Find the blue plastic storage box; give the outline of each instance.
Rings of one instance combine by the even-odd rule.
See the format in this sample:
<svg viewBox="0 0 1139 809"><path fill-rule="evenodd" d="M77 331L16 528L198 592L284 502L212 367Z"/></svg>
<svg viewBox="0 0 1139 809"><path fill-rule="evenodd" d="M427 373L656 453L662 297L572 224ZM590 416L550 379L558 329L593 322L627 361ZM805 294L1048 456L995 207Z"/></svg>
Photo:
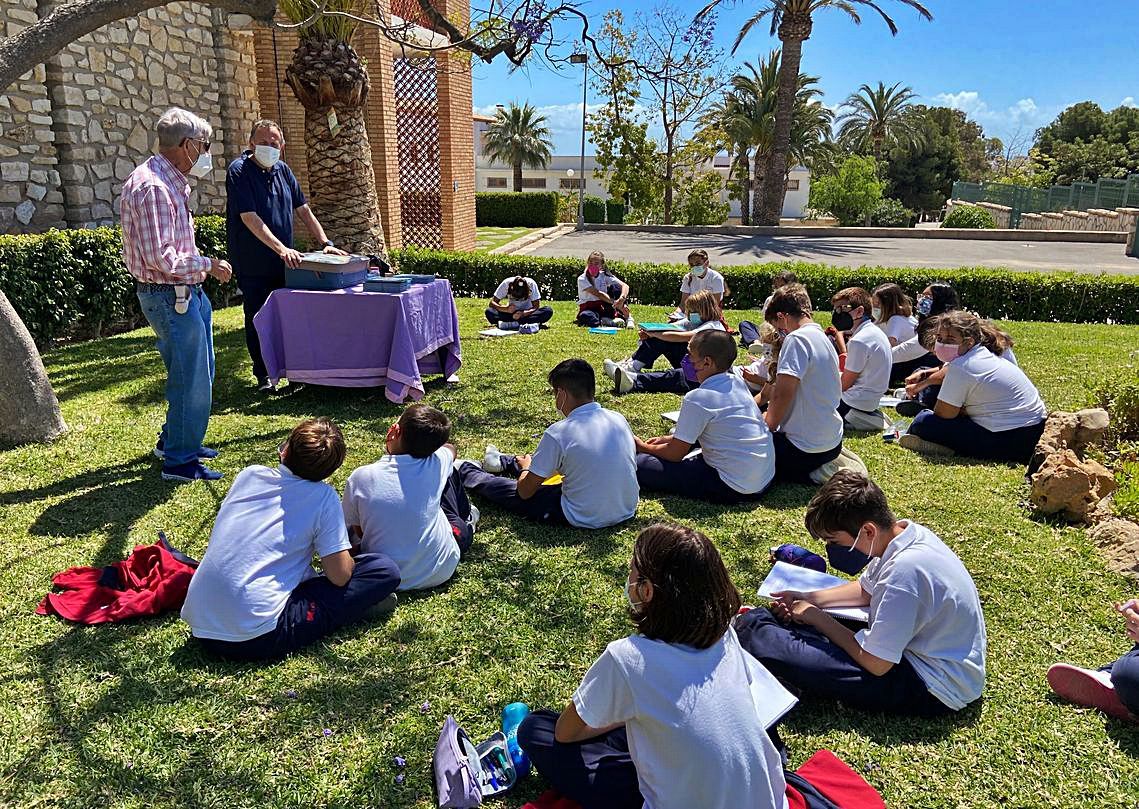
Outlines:
<svg viewBox="0 0 1139 809"><path fill-rule="evenodd" d="M365 256L339 256L320 253L304 253L300 267L295 269L285 268L286 286L291 289L312 290L335 290L350 287L364 282L367 276L369 259Z"/></svg>

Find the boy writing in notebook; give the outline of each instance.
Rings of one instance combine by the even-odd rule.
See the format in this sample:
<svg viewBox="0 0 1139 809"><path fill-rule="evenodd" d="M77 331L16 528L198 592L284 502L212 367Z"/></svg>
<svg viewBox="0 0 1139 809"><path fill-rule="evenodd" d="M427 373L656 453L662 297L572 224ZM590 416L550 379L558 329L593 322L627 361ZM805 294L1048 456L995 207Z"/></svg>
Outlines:
<svg viewBox="0 0 1139 809"><path fill-rule="evenodd" d="M478 515L468 500L454 467L455 449L448 442L451 424L446 414L422 403L409 406L387 430L384 455L377 461L354 470L347 480L343 501L344 518L355 550L365 553L382 553L396 561L401 572L400 590L431 588L445 582L453 575L462 554L471 546Z"/></svg>
<svg viewBox="0 0 1139 809"><path fill-rule="evenodd" d="M490 445L481 467L474 461L460 461L457 466L464 488L514 513L542 523L567 524L582 528L603 528L631 519L639 501L633 435L624 416L601 407L594 399L596 382L593 368L583 359L567 359L557 365L547 376L557 410L564 418L546 429L533 455L504 455ZM542 485L558 472L563 482L553 485Z"/></svg>

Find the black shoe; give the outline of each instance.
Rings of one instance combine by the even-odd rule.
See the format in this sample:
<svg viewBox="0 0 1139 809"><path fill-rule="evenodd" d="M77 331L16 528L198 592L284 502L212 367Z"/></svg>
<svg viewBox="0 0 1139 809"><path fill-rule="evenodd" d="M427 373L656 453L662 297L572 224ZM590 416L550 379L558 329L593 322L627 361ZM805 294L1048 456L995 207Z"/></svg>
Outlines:
<svg viewBox="0 0 1139 809"><path fill-rule="evenodd" d="M267 394L275 393L276 387L273 383L271 383L267 377L262 377L257 379L257 389L258 393Z"/></svg>
<svg viewBox="0 0 1139 809"><path fill-rule="evenodd" d="M279 387L274 390L274 394L282 396L292 396L304 390L307 387L304 383L288 381L283 387Z"/></svg>
<svg viewBox="0 0 1139 809"><path fill-rule="evenodd" d="M905 400L898 403L895 407L896 412L900 415L905 417L912 418L916 417L921 411L925 409L917 400Z"/></svg>

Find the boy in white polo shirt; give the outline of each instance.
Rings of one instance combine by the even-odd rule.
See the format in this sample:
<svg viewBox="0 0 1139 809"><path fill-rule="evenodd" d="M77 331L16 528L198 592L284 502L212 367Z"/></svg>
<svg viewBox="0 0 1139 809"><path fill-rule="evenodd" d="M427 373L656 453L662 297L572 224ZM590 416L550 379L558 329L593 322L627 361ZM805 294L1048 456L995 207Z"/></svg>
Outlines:
<svg viewBox="0 0 1139 809"><path fill-rule="evenodd" d="M958 557L932 531L914 522L895 519L880 488L861 473L841 470L822 486L808 506L805 523L809 533L829 544L860 550L873 559L860 579L820 591L775 593L772 609L753 609L734 622L741 644L783 682L809 696L835 699L865 710L924 716L946 714L964 709L981 696L985 680L986 630L978 593L970 575ZM837 607L869 607L869 624L857 634L824 610Z"/></svg>
<svg viewBox="0 0 1139 809"><path fill-rule="evenodd" d="M338 495L324 480L342 464L347 450L339 428L326 417L302 421L278 450L280 464L275 469L253 465L241 471L220 506L205 554L191 581L181 615L204 647L220 656L240 660L274 659L313 643L338 628L364 618L382 602L394 606L394 592L401 582L397 565L383 554L362 554L353 559ZM322 575L311 567L314 556L321 558Z"/></svg>
<svg viewBox="0 0 1139 809"><path fill-rule="evenodd" d="M879 408L880 400L888 389L892 367L892 350L887 334L874 324L871 314L871 297L868 291L858 286L841 290L832 297L832 323L839 332L836 340L840 354L845 353L845 362L841 372L842 395L837 409L845 422L856 429L877 430L885 426L885 418Z"/></svg>
<svg viewBox="0 0 1139 809"><path fill-rule="evenodd" d="M771 436L746 384L730 370L738 352L735 341L723 331L704 331L696 334L689 343L689 353L699 386L685 395L674 434L644 441L637 438L637 478L642 489L668 492L718 503L731 503L760 498L775 476L775 459ZM702 452L691 457L687 454L698 443Z"/></svg>
<svg viewBox="0 0 1139 809"><path fill-rule="evenodd" d="M516 276L502 281L493 293L485 314L490 324L497 327L500 322L516 322L520 324L527 324L531 323L544 324L553 317L552 307L542 305L539 287L533 278L524 276Z"/></svg>
<svg viewBox="0 0 1139 809"><path fill-rule="evenodd" d="M777 481L813 484L810 473L836 459L842 451L843 421L837 411L841 398L841 384L836 350L819 325L813 321L811 301L803 284L791 283L777 289L765 311L765 319L784 335L765 419L772 433L775 448Z"/></svg>
<svg viewBox="0 0 1139 809"><path fill-rule="evenodd" d="M571 525L581 528L605 528L633 517L639 500L633 435L624 416L603 408L594 400L596 385L594 370L584 359L567 359L557 365L547 376L555 397L555 407L565 417L547 428L532 456L500 454L494 447L488 447L481 469L475 461L459 461L457 466L464 488L512 512L539 522ZM562 483L552 485L543 484L556 473L561 473ZM518 478L502 477L500 471Z"/></svg>
<svg viewBox="0 0 1139 809"><path fill-rule="evenodd" d="M448 442L452 423L444 413L423 403L408 407L388 430L385 442L386 454L377 461L354 470L347 480L343 502L344 518L354 545L360 552L385 554L397 563L401 572L400 590L425 589L445 583L453 574L462 555L471 545L477 519L454 468L455 450Z"/></svg>

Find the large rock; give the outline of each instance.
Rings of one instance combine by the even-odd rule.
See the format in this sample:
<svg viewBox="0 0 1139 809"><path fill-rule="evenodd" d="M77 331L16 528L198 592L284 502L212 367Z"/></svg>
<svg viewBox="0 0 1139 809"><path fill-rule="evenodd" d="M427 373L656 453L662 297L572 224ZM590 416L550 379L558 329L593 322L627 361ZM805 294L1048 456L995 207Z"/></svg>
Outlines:
<svg viewBox="0 0 1139 809"><path fill-rule="evenodd" d="M1088 536L1103 552L1111 569L1129 576L1139 577L1139 524L1123 519L1116 518L1103 521L1088 530Z"/></svg>
<svg viewBox="0 0 1139 809"><path fill-rule="evenodd" d="M1026 474L1029 478L1040 468L1049 456L1068 448L1081 455L1087 447L1101 440L1108 427L1109 421L1108 412L1100 408L1089 408L1074 413L1062 411L1052 412L1047 418L1044 430L1036 446Z"/></svg>
<svg viewBox="0 0 1139 809"><path fill-rule="evenodd" d="M1031 501L1038 510L1046 514L1059 514L1071 521L1086 522L1100 500L1113 492L1117 486L1112 473L1096 461L1082 460L1069 448L1049 455L1040 468L1031 478Z"/></svg>
<svg viewBox="0 0 1139 809"><path fill-rule="evenodd" d="M1103 408L1090 408L1081 410L1076 413L1077 425L1069 446L1079 454L1089 446L1100 443L1110 424L1109 414Z"/></svg>

